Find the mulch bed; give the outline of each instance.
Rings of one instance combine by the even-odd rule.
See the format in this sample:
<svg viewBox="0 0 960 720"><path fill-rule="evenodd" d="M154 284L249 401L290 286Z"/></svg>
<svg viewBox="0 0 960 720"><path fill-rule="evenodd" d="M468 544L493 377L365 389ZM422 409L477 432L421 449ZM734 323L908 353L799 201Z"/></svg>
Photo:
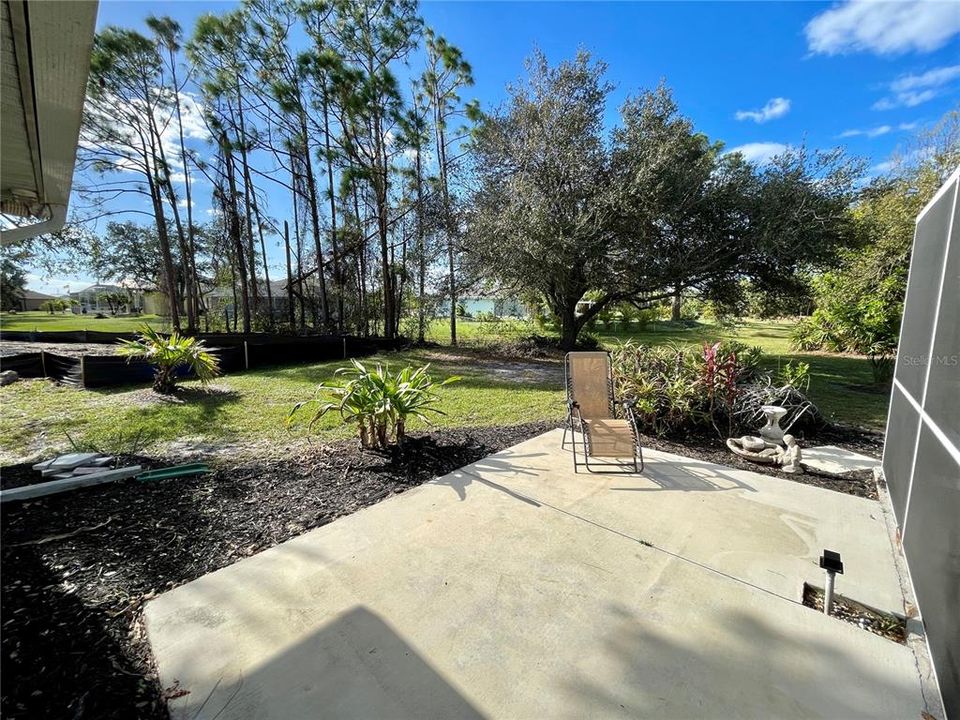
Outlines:
<svg viewBox="0 0 960 720"><path fill-rule="evenodd" d="M641 440L643 447L685 456L709 462L768 475L874 500L879 498L872 470L857 470L840 475L810 468L804 474L793 474L785 473L775 466L753 463L734 454L726 447L725 442L715 435L691 435L680 439L671 439L648 436L642 436ZM849 450L880 458L883 435L866 430L847 429L841 427L819 432L815 441L800 440L801 446L834 444ZM872 443L879 436L879 448Z"/></svg>
<svg viewBox="0 0 960 720"><path fill-rule="evenodd" d="M905 620L892 614L879 612L847 598L834 594L831 616L840 619L900 644L906 644L907 633ZM823 590L805 583L803 590L803 604L822 613L823 611L824 594Z"/></svg>
<svg viewBox="0 0 960 720"><path fill-rule="evenodd" d="M348 514L555 427L557 423L533 423L514 427L444 430L409 438L404 448L387 455L360 452L352 441L317 448L297 457L245 462L200 477L143 483L133 480L1 506L3 588L0 592L2 663L0 714L6 718L166 718L165 690L159 684L140 620L143 603L151 597ZM36 477L29 464L0 469L10 487ZM141 457L141 464L156 465Z"/></svg>

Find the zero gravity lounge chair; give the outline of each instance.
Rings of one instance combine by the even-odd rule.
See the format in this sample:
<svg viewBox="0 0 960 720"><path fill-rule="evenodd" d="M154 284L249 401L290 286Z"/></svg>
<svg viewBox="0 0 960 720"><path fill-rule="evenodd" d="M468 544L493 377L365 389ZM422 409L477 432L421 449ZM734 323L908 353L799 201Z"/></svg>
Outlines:
<svg viewBox="0 0 960 720"><path fill-rule="evenodd" d="M561 447L565 447L568 430L571 434L575 473L582 464L590 472L643 472L643 458L633 414L633 401L617 402L614 397L611 359L608 352L570 352L565 355L565 380L568 410L567 419ZM582 463L578 457L578 441L583 455ZM632 458L631 466L621 461L626 458ZM615 410L622 407L622 415L619 419ZM605 459L598 463L597 458Z"/></svg>

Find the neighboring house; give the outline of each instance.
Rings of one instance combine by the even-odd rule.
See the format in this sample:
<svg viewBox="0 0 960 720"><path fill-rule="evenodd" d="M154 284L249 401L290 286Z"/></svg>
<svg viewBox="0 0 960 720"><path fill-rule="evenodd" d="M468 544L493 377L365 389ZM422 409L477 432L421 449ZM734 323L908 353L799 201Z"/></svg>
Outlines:
<svg viewBox="0 0 960 720"><path fill-rule="evenodd" d="M20 299L20 311L31 311L42 310L41 305L46 301L59 299L57 297L29 289L25 289L22 293Z"/></svg>
<svg viewBox="0 0 960 720"><path fill-rule="evenodd" d="M165 307L165 298L159 293L136 287L128 281L122 281L118 284L93 284L83 289L69 294L70 298L76 300L78 304L72 308L75 314L109 312L109 305L101 298L105 293L123 293L129 300L129 309L140 308L147 314L163 314L155 308L160 307L159 302ZM147 300L149 296L155 309L147 308ZM161 296L159 301L151 296Z"/></svg>
<svg viewBox="0 0 960 720"><path fill-rule="evenodd" d="M462 307L466 316L475 317L481 313L493 315L500 317L526 318L530 315L528 309L515 297L491 295L487 296L476 295L472 296L462 296L458 298L458 305ZM449 301L443 301L437 311L437 315L442 317L449 314Z"/></svg>
<svg viewBox="0 0 960 720"><path fill-rule="evenodd" d="M225 314L229 319L233 319L235 304L239 307L240 299L238 294L235 301L234 288L228 287L207 287L203 288L202 294L205 304L212 316L221 316ZM286 279L270 281L270 297L272 301L272 313L275 319L282 319L287 312L288 293ZM258 283L258 288L261 308L266 304L268 295L265 281L261 279Z"/></svg>

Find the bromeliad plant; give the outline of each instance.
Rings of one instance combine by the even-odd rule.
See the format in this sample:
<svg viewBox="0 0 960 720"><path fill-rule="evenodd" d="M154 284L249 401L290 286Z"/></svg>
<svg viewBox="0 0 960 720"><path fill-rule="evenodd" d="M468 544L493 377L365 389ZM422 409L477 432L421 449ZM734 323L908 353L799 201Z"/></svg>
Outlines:
<svg viewBox="0 0 960 720"><path fill-rule="evenodd" d="M709 343L700 348L689 345L648 346L626 341L612 351L614 375L618 397L635 399L634 412L639 432L675 436L712 428L723 438L742 432L755 432L763 420L762 406L766 404L783 405L789 411L784 423L795 424L798 420L812 429L820 422L816 407L806 398L805 391L809 383L809 367L802 363L785 368L776 382L769 373L760 371L762 350L731 341Z"/></svg>
<svg viewBox="0 0 960 720"><path fill-rule="evenodd" d="M356 424L362 448L386 449L392 439L399 444L404 440L408 418L414 417L429 423L428 413L445 414L435 406L440 398L433 389L460 380L455 376L436 383L428 373L429 364L418 368L407 366L395 374L391 373L388 367L378 364L373 370L358 361L352 359L350 367L340 368L334 374L347 379L343 384L321 383L316 392L328 396L314 398L297 403L288 414L287 425L292 424L297 414L304 408L314 408L309 423L311 427L330 411L337 411L345 422Z"/></svg>
<svg viewBox="0 0 960 720"><path fill-rule="evenodd" d="M121 340L118 354L126 357L128 361L141 358L154 366L154 376L153 389L159 394L170 394L174 392L179 378L178 371L187 367L204 386L220 374L217 357L209 352L203 341L174 332L168 337L163 336L148 325L143 325L139 332L139 337L134 340Z"/></svg>

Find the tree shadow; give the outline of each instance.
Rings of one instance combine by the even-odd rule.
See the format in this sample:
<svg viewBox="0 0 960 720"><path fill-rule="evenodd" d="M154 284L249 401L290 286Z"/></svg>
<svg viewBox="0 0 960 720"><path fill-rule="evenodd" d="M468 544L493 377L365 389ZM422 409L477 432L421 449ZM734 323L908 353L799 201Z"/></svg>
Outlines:
<svg viewBox="0 0 960 720"><path fill-rule="evenodd" d="M918 704L913 714L919 715L921 695L915 678L903 672L893 679L890 665L874 662L874 656L856 644L846 651L842 643L824 641L825 633L809 630L802 634L794 621L789 631L772 617L782 611L751 612L720 607L704 625L709 635L677 630L677 623L683 623L684 611L671 622L641 616L636 609L615 604L607 607L615 618L616 630L605 638L600 649L607 671L602 678L582 670L563 680L562 689L582 707L590 707L598 717L818 717L857 718L900 715L906 699L915 696ZM691 625L703 622L700 617L691 617ZM855 629L836 629L842 632L860 632ZM841 622L823 617L823 623ZM806 612L793 607L785 612Z"/></svg>

